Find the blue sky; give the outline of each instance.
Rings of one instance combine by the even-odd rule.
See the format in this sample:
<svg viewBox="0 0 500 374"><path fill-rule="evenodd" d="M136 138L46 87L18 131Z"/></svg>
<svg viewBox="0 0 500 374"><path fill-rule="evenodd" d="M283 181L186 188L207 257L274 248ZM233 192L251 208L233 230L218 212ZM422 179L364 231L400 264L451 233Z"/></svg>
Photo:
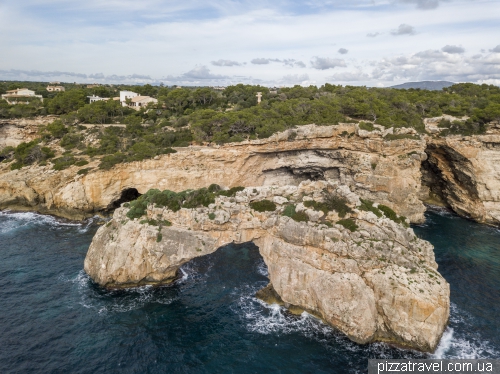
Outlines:
<svg viewBox="0 0 500 374"><path fill-rule="evenodd" d="M157 83L188 85L222 85L240 83L257 83L265 85L321 84L326 83L383 86L418 80L444 80L500 84L500 0L363 0L255 1L243 0L233 1L97 0L76 1L68 0L2 0L0 8L0 79L57 80L70 82Z"/></svg>

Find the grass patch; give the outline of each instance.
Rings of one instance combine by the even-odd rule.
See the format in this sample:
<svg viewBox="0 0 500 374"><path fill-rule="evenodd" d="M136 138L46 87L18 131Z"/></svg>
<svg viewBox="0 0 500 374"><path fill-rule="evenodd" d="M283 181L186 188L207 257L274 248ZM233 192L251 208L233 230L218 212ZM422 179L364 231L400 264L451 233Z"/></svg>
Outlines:
<svg viewBox="0 0 500 374"><path fill-rule="evenodd" d="M77 173L79 175L85 175L92 169L90 168L82 168L84 169L80 169Z"/></svg>
<svg viewBox="0 0 500 374"><path fill-rule="evenodd" d="M371 132L375 130L375 128L373 124L369 122L361 122L358 124L359 128L359 129Z"/></svg>
<svg viewBox="0 0 500 374"><path fill-rule="evenodd" d="M351 208L347 204L347 199L328 193L324 193L324 202L318 202L313 200L307 201L303 203L306 207L321 211L326 215L331 211L334 210L338 213L339 217L343 218L349 213L353 212Z"/></svg>
<svg viewBox="0 0 500 374"><path fill-rule="evenodd" d="M252 202L249 204L252 209L257 211L260 212L271 211L275 211L277 207L275 203L269 200L265 199L264 200Z"/></svg>
<svg viewBox="0 0 500 374"><path fill-rule="evenodd" d="M373 206L373 202L369 200L361 199L360 200L362 204L359 207L360 210L369 211L373 213L378 217L380 218L382 216L382 212L377 208Z"/></svg>
<svg viewBox="0 0 500 374"><path fill-rule="evenodd" d="M242 191L246 188L245 187L239 186L237 187L232 187L231 189L227 190L220 190L218 193L219 195L229 197L233 197L235 196L237 192Z"/></svg>
<svg viewBox="0 0 500 374"><path fill-rule="evenodd" d="M386 217L392 220L397 223L401 224L405 227L409 227L409 226L406 222L406 217L402 216L398 216L390 207L384 205L380 205L379 204L378 209L383 212Z"/></svg>
<svg viewBox="0 0 500 374"><path fill-rule="evenodd" d="M355 232L358 228L354 220L350 219L343 219L336 222L336 223L341 225L352 232Z"/></svg>

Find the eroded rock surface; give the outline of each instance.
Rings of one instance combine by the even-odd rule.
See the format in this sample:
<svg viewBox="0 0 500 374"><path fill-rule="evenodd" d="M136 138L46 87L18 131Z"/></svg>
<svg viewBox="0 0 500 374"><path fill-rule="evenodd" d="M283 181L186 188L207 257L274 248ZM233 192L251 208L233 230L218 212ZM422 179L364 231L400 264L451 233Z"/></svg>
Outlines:
<svg viewBox="0 0 500 374"><path fill-rule="evenodd" d="M471 218L479 222L500 226L500 134L496 131L490 134L462 137L458 136L434 139L429 139L427 148L428 160L423 164L424 188L424 199L428 196L450 207L460 215Z"/></svg>
<svg viewBox="0 0 500 374"><path fill-rule="evenodd" d="M152 188L167 189L178 191L203 187L215 183L228 187L241 186L296 185L305 180L333 180L346 185L361 196L387 205L414 222L423 222L425 208L419 198L421 173L420 168L421 160L426 158L424 140L406 139L387 141L379 134L369 138L358 136L359 131L354 124L342 124L338 126L322 126L308 125L276 134L266 139L216 146L177 148L178 153L161 156L156 159L117 165L108 171L97 169L99 160L92 161L84 167L92 170L86 175L77 175L78 167L74 166L58 172L52 170L50 166L33 166L11 171L8 164L0 164L0 208L27 209L78 219L110 209L121 199L123 193L133 188L142 194ZM293 141L289 141L292 130L295 135Z"/></svg>
<svg viewBox="0 0 500 374"><path fill-rule="evenodd" d="M116 210L111 221L96 232L85 261L85 271L100 285L106 287L127 287L145 284L169 283L175 279L179 267L193 258L211 253L225 244L255 241L269 269L270 286L288 307L297 307L320 317L358 343L385 341L426 351L434 350L446 325L449 314L449 285L437 271L432 245L416 237L412 230L382 215L360 209L360 199L347 186L325 181L301 182L298 186L252 187L236 193L234 197L217 196L214 204L205 207L172 211L168 209L149 206L146 217L132 220L127 217L128 208L122 207ZM307 200L322 201L325 189L345 199L353 210L345 216L359 227L353 231L336 222L338 215L334 211L325 215L304 206ZM287 204L294 204L309 216L309 222L298 222L282 214ZM275 211L258 212L249 207L249 203L264 199L273 201L278 205Z"/></svg>

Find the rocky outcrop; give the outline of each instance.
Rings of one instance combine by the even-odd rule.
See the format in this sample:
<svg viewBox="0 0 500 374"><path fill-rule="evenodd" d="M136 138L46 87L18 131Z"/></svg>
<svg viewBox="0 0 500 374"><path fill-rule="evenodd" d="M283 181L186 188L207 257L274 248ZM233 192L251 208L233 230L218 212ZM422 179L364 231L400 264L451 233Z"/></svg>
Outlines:
<svg viewBox="0 0 500 374"><path fill-rule="evenodd" d="M473 219L479 222L494 225L500 225L500 133L492 131L491 134L466 137L455 136L428 139L428 144L427 148L428 160L423 163L423 183L422 198L431 202L437 202L450 207L460 215Z"/></svg>
<svg viewBox="0 0 500 374"><path fill-rule="evenodd" d="M42 167L34 166L10 172L7 164L0 164L0 208L28 209L78 219L114 208L125 200L123 195L143 193L152 188L167 189L178 191L206 186L214 182L227 187L240 186L297 185L303 180L334 180L347 185L359 195L387 205L414 222L423 222L425 208L419 198L421 173L420 168L421 161L426 158L424 140L406 139L387 141L379 135L368 138L358 137L356 125L343 124L336 126L322 126L308 125L276 134L266 139L216 146L177 148L178 153L161 156L155 159L118 165L108 171L96 169L99 161L95 160L84 167L93 169L86 175L76 175L78 168L74 166L59 172L52 171L49 166Z"/></svg>
<svg viewBox="0 0 500 374"><path fill-rule="evenodd" d="M28 142L33 140L39 136L39 127L50 123L57 119L57 116L44 116L31 119L24 118L18 119L8 119L0 120L0 149L1 149L7 146L16 146L23 142Z"/></svg>
<svg viewBox="0 0 500 374"><path fill-rule="evenodd" d="M128 208L122 207L116 210L111 221L98 230L88 251L84 267L93 280L102 286L111 288L166 283L175 280L180 266L193 258L211 253L225 244L255 241L269 269L270 288L287 307L308 311L337 328L358 343L385 341L425 351L434 350L446 325L449 313L449 285L438 272L431 244L416 237L412 230L376 212L361 210L359 197L350 191L349 187L332 182L301 182L298 186L263 187L246 188L232 197L219 196L210 206L191 209L171 210L150 205L144 217L132 220L127 217ZM344 198L353 209L347 216L358 226L350 229L336 223L339 216L334 212L324 213L305 206L307 200L322 201L325 189ZM250 201L271 200L277 204L275 211L258 212L249 206ZM296 211L307 214L309 222L297 222L283 213L288 204L296 204Z"/></svg>

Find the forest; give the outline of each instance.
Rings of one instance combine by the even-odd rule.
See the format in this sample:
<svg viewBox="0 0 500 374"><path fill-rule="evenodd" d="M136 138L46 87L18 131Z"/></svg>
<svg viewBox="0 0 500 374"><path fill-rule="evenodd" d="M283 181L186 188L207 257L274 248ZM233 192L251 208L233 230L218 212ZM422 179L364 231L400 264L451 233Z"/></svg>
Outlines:
<svg viewBox="0 0 500 374"><path fill-rule="evenodd" d="M370 131L375 123L388 128L412 127L419 133L425 133L424 119L445 114L465 118L453 122L442 120L439 126L443 128L440 136L484 134L488 123L500 120L500 87L467 83L457 84L439 91L412 89L375 88L326 84L320 87L284 87L272 90L262 86L237 84L220 91L207 87L170 87L146 85L138 86L110 85L91 88L76 84L64 84L66 92L48 93L45 89L47 83L25 82L0 82L0 93L19 87L27 87L44 96L43 103L37 100L26 104L9 105L6 101L0 99L0 118L17 118L41 115L55 115L59 118L42 130L36 144L23 145L23 149L4 149L0 151L0 158L17 161L10 167L17 168L36 162L46 162L51 159L47 144L58 139L66 154L52 161L56 168L63 168L84 161L77 156L101 157L100 168L109 168L118 163L151 158L161 154L175 152L173 148L194 144L217 144L269 137L274 133L298 126L314 123L323 126L335 125L341 122L362 122L363 129ZM121 106L117 100L99 101L89 105L87 96L116 97L120 90L129 90L158 99L158 103L137 110ZM90 145L84 140L92 134L99 139L98 144ZM262 92L262 102L257 104L256 92ZM100 126L106 124L121 124L121 126ZM91 128L82 124L95 124Z"/></svg>

